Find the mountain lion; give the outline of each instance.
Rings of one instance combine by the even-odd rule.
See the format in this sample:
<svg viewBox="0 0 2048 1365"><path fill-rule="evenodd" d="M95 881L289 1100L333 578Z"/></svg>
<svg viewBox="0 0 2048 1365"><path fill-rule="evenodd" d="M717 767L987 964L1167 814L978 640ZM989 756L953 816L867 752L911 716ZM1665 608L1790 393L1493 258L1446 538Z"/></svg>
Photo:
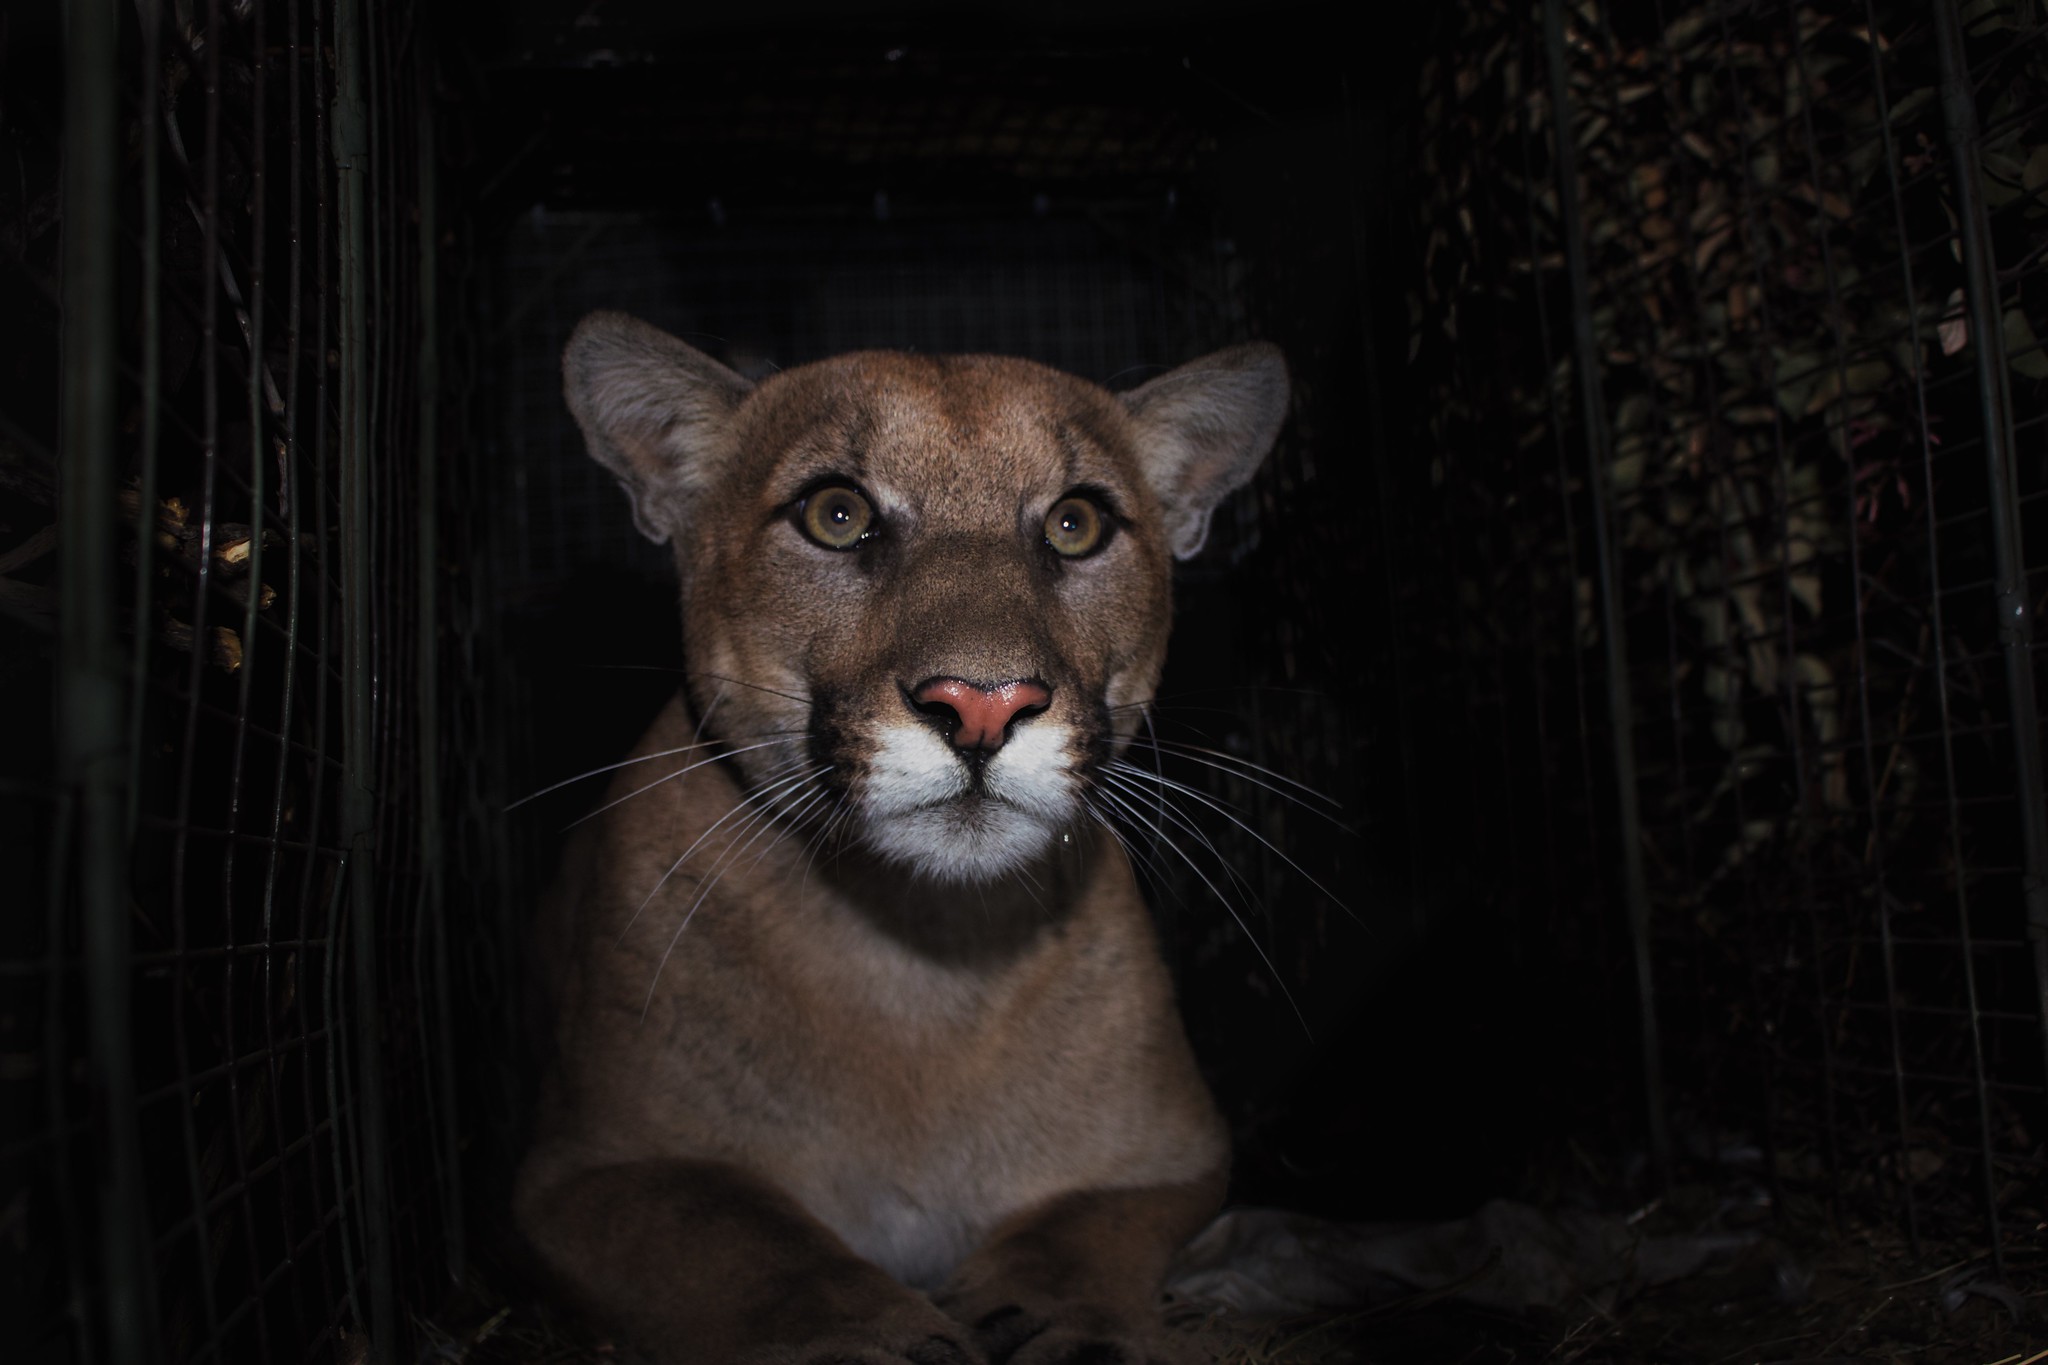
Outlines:
<svg viewBox="0 0 2048 1365"><path fill-rule="evenodd" d="M617 771L605 803L572 843L539 929L555 1020L535 1139L517 1180L515 1216L551 1276L592 1317L665 1361L823 1365L1138 1365L1167 1357L1155 1303L1168 1256L1214 1212L1224 1192L1228 1139L1181 1030L1146 908L1109 819L1145 814L1101 778L1144 721L1170 629L1170 560L1197 552L1218 501L1248 480L1277 437L1289 386L1280 353L1264 343L1227 348L1121 395L1025 360L868 352L795 368L753 385L680 341L623 314L596 313L577 327L564 356L566 398L595 458L619 478L640 532L675 549L688 663L684 686Z"/></svg>

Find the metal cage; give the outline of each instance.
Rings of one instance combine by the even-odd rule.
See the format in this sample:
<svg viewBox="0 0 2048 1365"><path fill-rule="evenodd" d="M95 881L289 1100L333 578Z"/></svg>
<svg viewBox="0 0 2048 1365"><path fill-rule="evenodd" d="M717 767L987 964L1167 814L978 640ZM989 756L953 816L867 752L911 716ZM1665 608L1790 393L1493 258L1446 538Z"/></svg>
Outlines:
<svg viewBox="0 0 2048 1365"><path fill-rule="evenodd" d="M4 1282L27 1359L331 1359L354 1331L394 1340L401 1306L438 1296L461 1252L447 1023L439 739L444 639L434 564L439 554L433 124L412 8L310 3L67 7L59 47L56 6L11 25L5 100L18 181L5 306L19 351L5 391L6 594L10 701L53 708L55 731L8 760L8 837L37 875L5 915L5 1025L15 1057L0 1109L14 1236Z"/></svg>
<svg viewBox="0 0 2048 1365"><path fill-rule="evenodd" d="M1377 56L1217 42L1189 57L1128 33L1040 50L683 40L637 66L581 30L557 52L436 61L428 7L339 0L138 4L41 10L0 27L0 306L15 343L0 371L0 689L18 733L0 752L0 842L26 875L0 923L0 1291L32 1360L319 1360L404 1351L462 1277L518 1136L521 912L554 828L510 798L613 758L674 680L673 593L556 400L559 343L584 308L627 304L749 370L865 345L1011 350L1120 385L1250 334L1284 346L1298 394L1283 446L1182 580L1163 731L1309 783L1332 803L1199 766L1168 768L1191 804L1141 852L1193 1035L1236 1123L1244 1196L1350 1214L1430 1214L1506 1190L1644 1201L1670 1181L1699 1180L1836 1235L1895 1225L1912 1255L1982 1257L2001 1276L2038 1222L2048 1121L2048 819L2033 663L2048 502L2048 49L2040 7L2014 0L1644 2L1462 0Z"/></svg>

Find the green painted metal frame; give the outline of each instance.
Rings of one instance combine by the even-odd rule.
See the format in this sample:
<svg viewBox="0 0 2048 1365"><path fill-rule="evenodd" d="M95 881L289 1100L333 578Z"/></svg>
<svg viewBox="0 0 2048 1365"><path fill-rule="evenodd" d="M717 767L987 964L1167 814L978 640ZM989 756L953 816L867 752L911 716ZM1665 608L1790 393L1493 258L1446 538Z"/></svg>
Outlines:
<svg viewBox="0 0 2048 1365"><path fill-rule="evenodd" d="M2044 1062L2048 1062L2048 783L2044 783L2040 704L2032 657L2035 644L2014 451L2014 411L1997 265L1981 184L1980 139L1974 93L1956 0L1935 0L1934 22L1941 72L1941 97L1966 285L1967 320L1975 356L1982 420L2000 652L2004 668L2023 861L2022 892L2032 953ZM1963 910L1959 926L1969 1007L1972 1057L1978 1077L1988 1073L1979 1018L1970 918ZM1994 1274L2005 1274L1995 1165L1986 1153L1982 1175ZM1976 1089L1977 1119L1988 1144L1993 1122L1985 1087Z"/></svg>
<svg viewBox="0 0 2048 1365"><path fill-rule="evenodd" d="M368 300L372 283L368 241L371 140L363 70L366 45L360 0L338 0L334 11L335 91L331 126L336 176L340 303L340 375L341 595L345 696L343 716L343 827L348 853L348 951L351 959L354 1139L358 1184L357 1205L368 1286L367 1329L374 1358L387 1359L394 1348L397 1316L390 1224L391 1210L378 963L375 706L371 633L372 479L372 380L369 353Z"/></svg>
<svg viewBox="0 0 2048 1365"><path fill-rule="evenodd" d="M130 782L118 594L117 407L120 340L116 300L120 247L118 205L120 76L116 10L105 4L71 6L67 10L61 302L63 311L59 546L61 579L56 717L61 825L58 887L74 886L82 934L88 1031L88 1079L95 1161L97 1269L102 1285L102 1350L117 1365L152 1359L155 1321L149 1264L132 1037L130 914L126 881Z"/></svg>
<svg viewBox="0 0 2048 1365"><path fill-rule="evenodd" d="M419 922L426 936L415 952L416 990L427 1006L421 1014L422 1050L432 1059L438 1103L434 1160L441 1196L446 1265L451 1281L463 1279L465 1255L458 1133L458 1086L454 1060L447 927L444 796L441 768L440 580L439 569L441 381L438 258L440 230L437 127L434 115L434 77L431 51L421 44L416 56L419 220L419 308L417 521L418 751L423 868Z"/></svg>
<svg viewBox="0 0 2048 1365"><path fill-rule="evenodd" d="M1612 541L1610 471L1613 453L1592 318L1592 304L1580 207L1574 125L1565 54L1563 0L1544 0L1543 20L1552 120L1560 228L1572 298L1573 368L1577 376L1587 464L1586 474L1593 501L1592 529L1599 580L1612 758L1627 916L1637 987L1640 1059L1650 1151L1660 1185L1670 1180L1672 1156L1663 1080L1663 1065L1650 939L1649 896L1643 861L1638 781L1621 586Z"/></svg>

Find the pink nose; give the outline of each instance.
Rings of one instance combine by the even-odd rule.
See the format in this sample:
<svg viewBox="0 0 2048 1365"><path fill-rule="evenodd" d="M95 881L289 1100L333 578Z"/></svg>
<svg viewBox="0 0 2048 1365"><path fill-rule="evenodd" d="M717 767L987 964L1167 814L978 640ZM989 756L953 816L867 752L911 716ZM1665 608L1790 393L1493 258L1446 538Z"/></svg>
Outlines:
<svg viewBox="0 0 2048 1365"><path fill-rule="evenodd" d="M1040 683L1021 679L983 688L955 678L935 678L919 685L911 694L912 701L929 715L950 712L955 719L950 738L960 750L998 749L1005 740L1007 728L1021 713L1042 711L1049 703L1050 691Z"/></svg>

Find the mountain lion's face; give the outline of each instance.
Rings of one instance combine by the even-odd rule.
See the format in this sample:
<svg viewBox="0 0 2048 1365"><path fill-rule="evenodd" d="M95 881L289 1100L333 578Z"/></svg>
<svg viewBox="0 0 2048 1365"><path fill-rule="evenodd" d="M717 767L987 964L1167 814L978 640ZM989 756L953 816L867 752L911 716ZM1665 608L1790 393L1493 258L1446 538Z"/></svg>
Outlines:
<svg viewBox="0 0 2048 1365"><path fill-rule="evenodd" d="M676 340L619 314L595 314L580 326L565 357L568 398L596 457L621 477L643 533L674 542L681 576L689 691L708 734L727 744L758 806L807 825L836 820L875 853L938 881L984 881L1024 867L1089 818L1090 773L1134 734L1157 681L1170 621L1170 557L1200 548L1211 508L1264 458L1285 410L1286 374L1271 347L1237 347L1167 375L1124 398L1026 360L859 353L784 372L755 388Z"/></svg>

